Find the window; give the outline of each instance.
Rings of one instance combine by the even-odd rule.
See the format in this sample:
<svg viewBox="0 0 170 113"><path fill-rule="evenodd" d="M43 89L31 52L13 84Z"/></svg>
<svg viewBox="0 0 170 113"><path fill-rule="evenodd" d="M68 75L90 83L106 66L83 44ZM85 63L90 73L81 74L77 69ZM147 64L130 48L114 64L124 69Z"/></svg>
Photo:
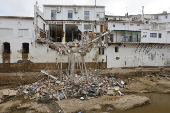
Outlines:
<svg viewBox="0 0 170 113"><path fill-rule="evenodd" d="M113 24L113 27L115 27L115 24Z"/></svg>
<svg viewBox="0 0 170 113"><path fill-rule="evenodd" d="M115 52L119 52L119 48L117 47L115 47Z"/></svg>
<svg viewBox="0 0 170 113"><path fill-rule="evenodd" d="M73 18L73 10L68 10L68 20L72 20Z"/></svg>
<svg viewBox="0 0 170 113"><path fill-rule="evenodd" d="M147 32L143 32L143 38L146 38L147 36Z"/></svg>
<svg viewBox="0 0 170 113"><path fill-rule="evenodd" d="M116 18L113 18L113 20L116 20Z"/></svg>
<svg viewBox="0 0 170 113"><path fill-rule="evenodd" d="M168 15L166 15L165 18L166 20L168 17Z"/></svg>
<svg viewBox="0 0 170 113"><path fill-rule="evenodd" d="M91 25L84 25L84 29L87 30L91 30Z"/></svg>
<svg viewBox="0 0 170 113"><path fill-rule="evenodd" d="M18 32L18 36L21 37L28 37L28 29L19 29Z"/></svg>
<svg viewBox="0 0 170 113"><path fill-rule="evenodd" d="M162 38L162 34L160 32L159 34L159 38Z"/></svg>
<svg viewBox="0 0 170 113"><path fill-rule="evenodd" d="M140 24L137 24L137 26L140 26Z"/></svg>
<svg viewBox="0 0 170 113"><path fill-rule="evenodd" d="M156 38L157 37L157 33L150 33L150 37Z"/></svg>
<svg viewBox="0 0 170 113"><path fill-rule="evenodd" d="M51 20L56 20L56 10L51 10Z"/></svg>
<svg viewBox="0 0 170 113"><path fill-rule="evenodd" d="M90 11L84 11L84 20L90 20Z"/></svg>
<svg viewBox="0 0 170 113"><path fill-rule="evenodd" d="M146 21L146 24L149 24L149 21Z"/></svg>
<svg viewBox="0 0 170 113"><path fill-rule="evenodd" d="M122 18L119 18L119 20L122 20Z"/></svg>
<svg viewBox="0 0 170 113"><path fill-rule="evenodd" d="M9 36L13 36L13 29L7 28L0 28L0 37L2 37L5 36L3 37Z"/></svg>
<svg viewBox="0 0 170 113"><path fill-rule="evenodd" d="M154 16L154 19L158 19L158 16Z"/></svg>
<svg viewBox="0 0 170 113"><path fill-rule="evenodd" d="M104 55L104 47L100 47L102 48L99 48L99 55Z"/></svg>
<svg viewBox="0 0 170 113"><path fill-rule="evenodd" d="M122 24L125 25L125 23Z"/></svg>
<svg viewBox="0 0 170 113"><path fill-rule="evenodd" d="M113 42L113 40L114 34L110 34L110 41Z"/></svg>
<svg viewBox="0 0 170 113"><path fill-rule="evenodd" d="M133 26L133 24L130 24L130 26Z"/></svg>

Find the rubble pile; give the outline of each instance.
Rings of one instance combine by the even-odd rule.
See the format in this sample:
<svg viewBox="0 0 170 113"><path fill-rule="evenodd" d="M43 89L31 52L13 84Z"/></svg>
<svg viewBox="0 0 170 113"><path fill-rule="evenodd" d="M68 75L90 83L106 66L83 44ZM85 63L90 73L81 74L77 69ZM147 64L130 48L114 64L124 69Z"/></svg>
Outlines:
<svg viewBox="0 0 170 113"><path fill-rule="evenodd" d="M95 96L106 94L111 96L118 95L122 96L123 95L120 91L120 88L124 88L124 82L122 81L118 81L114 78L109 78L105 76L105 77L98 75L86 74L88 75L82 75L81 73L75 74L75 77L63 75L61 76L55 77L51 75L50 75L45 71L40 71L48 76L46 77L48 78L44 78L34 83L22 86L19 87L18 92L19 95L24 95L24 98L27 99L35 99L36 101L40 101L44 103L45 103L51 100L56 100L61 101L59 100L64 99L78 97L82 97L79 99L83 100L86 96Z"/></svg>

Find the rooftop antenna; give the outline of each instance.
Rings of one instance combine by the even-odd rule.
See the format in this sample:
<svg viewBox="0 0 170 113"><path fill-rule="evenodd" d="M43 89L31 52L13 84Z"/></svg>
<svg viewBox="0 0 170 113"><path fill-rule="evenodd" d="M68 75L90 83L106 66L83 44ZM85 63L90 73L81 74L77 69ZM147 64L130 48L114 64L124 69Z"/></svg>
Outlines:
<svg viewBox="0 0 170 113"><path fill-rule="evenodd" d="M144 6L142 6L142 21L144 21Z"/></svg>
<svg viewBox="0 0 170 113"><path fill-rule="evenodd" d="M96 6L96 0L95 1L95 8Z"/></svg>

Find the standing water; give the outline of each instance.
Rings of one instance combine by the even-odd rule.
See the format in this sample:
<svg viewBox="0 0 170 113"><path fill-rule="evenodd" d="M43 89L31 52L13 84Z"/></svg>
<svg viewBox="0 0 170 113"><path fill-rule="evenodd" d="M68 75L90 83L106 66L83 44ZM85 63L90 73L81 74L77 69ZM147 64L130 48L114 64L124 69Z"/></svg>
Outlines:
<svg viewBox="0 0 170 113"><path fill-rule="evenodd" d="M151 104L147 104L142 106L136 107L129 110L123 111L119 111L115 110L111 111L108 111L107 107L103 107L101 110L93 111L89 112L92 113L99 113L103 112L116 113L170 113L170 94L163 94L147 93L138 93L134 95L145 96L149 98L150 98L151 102Z"/></svg>

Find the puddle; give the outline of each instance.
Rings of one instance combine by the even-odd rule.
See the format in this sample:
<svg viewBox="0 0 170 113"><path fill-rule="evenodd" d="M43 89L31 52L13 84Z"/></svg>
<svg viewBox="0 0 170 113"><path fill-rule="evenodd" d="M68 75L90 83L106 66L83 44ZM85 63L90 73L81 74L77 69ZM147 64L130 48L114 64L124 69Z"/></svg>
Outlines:
<svg viewBox="0 0 170 113"><path fill-rule="evenodd" d="M163 94L147 93L138 93L134 95L136 95L145 96L149 98L150 98L150 99L152 103L150 104L145 105L137 107L134 108L129 110L123 111L111 110L111 108L109 107L103 107L102 109L95 111L88 111L91 113L99 113L103 112L114 113L170 113L170 102L169 104L170 98L170 94Z"/></svg>

